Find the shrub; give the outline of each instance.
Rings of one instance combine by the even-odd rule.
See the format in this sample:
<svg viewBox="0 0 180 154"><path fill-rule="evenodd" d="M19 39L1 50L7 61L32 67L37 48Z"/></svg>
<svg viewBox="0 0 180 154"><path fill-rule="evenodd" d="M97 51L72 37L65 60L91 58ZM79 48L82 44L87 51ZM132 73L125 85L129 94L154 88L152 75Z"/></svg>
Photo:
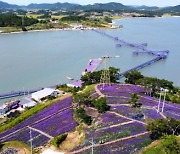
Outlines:
<svg viewBox="0 0 180 154"><path fill-rule="evenodd" d="M81 119L84 120L82 121L88 125L91 125L92 121L92 118L86 114L84 109L83 108L80 108L76 109L76 116Z"/></svg>
<svg viewBox="0 0 180 154"><path fill-rule="evenodd" d="M162 138L161 142L164 148L165 153L168 154L176 154L180 153L180 145L178 143L177 138L173 135L171 135L167 136L167 135L163 137Z"/></svg>
<svg viewBox="0 0 180 154"><path fill-rule="evenodd" d="M68 134L62 134L58 136L53 138L51 141L51 144L55 146L55 147L59 147L60 144L66 139Z"/></svg>
<svg viewBox="0 0 180 154"><path fill-rule="evenodd" d="M100 113L102 113L109 110L110 108L111 107L107 105L107 102L105 98L100 98L93 101L94 108L95 107L98 111Z"/></svg>

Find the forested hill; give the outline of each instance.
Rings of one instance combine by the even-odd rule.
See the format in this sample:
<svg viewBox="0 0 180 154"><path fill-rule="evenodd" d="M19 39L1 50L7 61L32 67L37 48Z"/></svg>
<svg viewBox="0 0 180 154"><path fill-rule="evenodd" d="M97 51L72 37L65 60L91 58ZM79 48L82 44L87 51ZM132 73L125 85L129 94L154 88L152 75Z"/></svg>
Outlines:
<svg viewBox="0 0 180 154"><path fill-rule="evenodd" d="M149 6L127 6L120 3L111 2L109 3L98 3L90 5L82 5L71 3L59 3L61 2L55 3L50 3L34 4L30 4L26 6L22 6L10 4L0 1L0 9L41 9L58 10L64 10L68 11L77 10L77 11L84 10L84 11L89 10L99 10L116 11L120 11L125 10L123 11L134 10L138 10L151 11L155 11L172 12L180 12L180 5L172 7L161 8L154 6L153 7Z"/></svg>
<svg viewBox="0 0 180 154"><path fill-rule="evenodd" d="M0 27L8 27L6 26L14 27L21 27L23 26L22 23L22 17L16 15L10 14L0 14ZM38 20L36 19L25 17L24 18L24 26L28 26L32 25L38 22Z"/></svg>

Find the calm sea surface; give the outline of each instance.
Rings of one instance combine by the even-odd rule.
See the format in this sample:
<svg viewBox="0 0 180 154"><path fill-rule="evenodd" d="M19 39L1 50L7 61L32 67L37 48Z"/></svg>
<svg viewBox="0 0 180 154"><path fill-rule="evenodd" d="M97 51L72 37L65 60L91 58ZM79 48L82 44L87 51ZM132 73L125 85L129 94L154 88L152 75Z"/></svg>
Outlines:
<svg viewBox="0 0 180 154"><path fill-rule="evenodd" d="M108 38L89 30L90 31L65 31L43 32L37 32L16 34L0 35L0 93L2 93L26 89L26 90L41 87L45 87L62 83L68 82L66 78L68 76L78 79L80 77L81 73L87 65L90 58L97 58L107 54L112 56L119 55L121 58L112 59L110 63L112 66L119 67L123 71L153 58L153 56L145 55L133 56L131 52L136 50L135 48L131 48L124 46L120 48L116 48L116 42ZM120 30L106 30L106 32L112 35L120 37L121 39L136 43L148 43L148 49L164 50L169 49L170 53L167 59L154 64L141 70L144 75L153 76L170 80L172 80L176 86L180 80L180 18L127 18L129 19L117 20L116 23L125 27Z"/></svg>

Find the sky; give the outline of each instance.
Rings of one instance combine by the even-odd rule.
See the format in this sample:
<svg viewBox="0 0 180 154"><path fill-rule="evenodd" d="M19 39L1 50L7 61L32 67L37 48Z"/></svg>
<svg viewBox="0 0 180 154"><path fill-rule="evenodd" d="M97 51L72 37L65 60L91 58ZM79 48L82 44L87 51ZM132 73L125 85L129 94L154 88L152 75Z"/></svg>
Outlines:
<svg viewBox="0 0 180 154"><path fill-rule="evenodd" d="M30 4L31 3L48 3L63 2L76 3L84 5L85 4L103 3L111 2L114 1L112 2L117 2L121 3L125 5L139 5L156 6L162 7L167 6L171 6L180 5L180 0L0 0L1 1L3 1L11 4L26 5Z"/></svg>

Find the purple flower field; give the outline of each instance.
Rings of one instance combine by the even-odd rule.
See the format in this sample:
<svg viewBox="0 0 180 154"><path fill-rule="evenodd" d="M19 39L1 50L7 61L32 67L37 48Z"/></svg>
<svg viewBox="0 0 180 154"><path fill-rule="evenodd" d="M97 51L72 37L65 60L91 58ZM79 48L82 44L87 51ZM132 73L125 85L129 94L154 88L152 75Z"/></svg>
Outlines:
<svg viewBox="0 0 180 154"><path fill-rule="evenodd" d="M136 93L140 94L143 93L143 94L145 93L145 89L139 86L131 85L118 84L114 84L114 85L109 86L105 86L103 89L103 85L99 85L98 88L103 94L110 96L125 96L130 97L132 93Z"/></svg>
<svg viewBox="0 0 180 154"><path fill-rule="evenodd" d="M146 130L145 126L143 124L135 122L132 123L116 127L111 128L107 128L103 130L97 131L95 132L94 137L97 143L100 140L107 141L105 142L109 141L123 137L134 135L145 132Z"/></svg>
<svg viewBox="0 0 180 154"><path fill-rule="evenodd" d="M68 98L67 98L63 100L57 102L43 110L34 115L22 122L18 125L11 129L5 132L0 134L0 137L2 137L11 133L26 126L30 125L30 126L39 120L57 112L60 110L63 110L61 109L69 107L71 106L72 98L70 97Z"/></svg>
<svg viewBox="0 0 180 154"><path fill-rule="evenodd" d="M25 143L29 145L30 145L30 129L26 128L20 132L17 133L12 135L13 136L8 137L4 140L3 140L4 142L11 141L15 141L17 140ZM50 140L49 138L35 131L31 130L32 134L32 138L33 140L32 139L33 146L34 148L40 146L44 145L46 143Z"/></svg>
<svg viewBox="0 0 180 154"><path fill-rule="evenodd" d="M155 120L159 118L164 118L160 115L162 114L157 113L157 111L153 109L142 109L143 114L145 115L145 119L148 119L146 118L150 119L154 119Z"/></svg>
<svg viewBox="0 0 180 154"><path fill-rule="evenodd" d="M127 102L131 99L130 98L116 97L106 97L107 99L107 103L110 104L130 104Z"/></svg>
<svg viewBox="0 0 180 154"><path fill-rule="evenodd" d="M72 109L68 109L61 112L59 111L61 110L71 106L72 98L70 97L63 100L59 101L55 103L49 107L32 116L23 122L6 132L1 134L0 138L9 134L24 127L24 129L16 133L11 135L8 137L6 137L4 141L8 141L17 140L30 144L28 142L30 137L29 134L29 129L25 126L30 126L44 132L45 133L54 137L66 132L68 132L74 129L77 125L76 121L73 118L73 113ZM37 132L33 131L32 132L34 147L39 147L37 146L43 145L49 141L49 138Z"/></svg>
<svg viewBox="0 0 180 154"><path fill-rule="evenodd" d="M129 121L129 120L126 119L118 116L112 113L109 113L107 112L105 113L99 117L100 125L100 127L104 127L117 124L122 123Z"/></svg>
<svg viewBox="0 0 180 154"><path fill-rule="evenodd" d="M152 142L150 138L149 139L149 135L145 135L138 137L129 139L127 140L117 142L112 144L104 145L102 143L102 146L96 147L94 149L94 153L103 154L112 154L110 153L117 154L129 154L138 153L142 148L146 146ZM85 154L91 153L91 149L89 149L83 152Z"/></svg>
<svg viewBox="0 0 180 154"><path fill-rule="evenodd" d="M53 117L43 121L43 122L37 124L33 126L33 127L46 133L54 137L66 132L68 132L77 126L77 124L73 118L73 113L72 109L68 109L68 110L62 112Z"/></svg>
<svg viewBox="0 0 180 154"><path fill-rule="evenodd" d="M158 103L158 99L145 95L146 90L140 86L132 85L115 84L111 86L105 86L103 90L103 85L99 85L98 88L105 96L107 98L107 102L111 107L111 111L119 114L128 118L132 118L132 121L128 120L127 121L133 123L127 123L121 126L120 124L126 121L126 119L112 113L107 112L103 114L98 117L98 122L100 123L100 127L94 128L87 128L86 133L86 138L84 142L80 146L76 147L73 151L75 151L91 145L89 142L93 136L96 145L101 141L105 142L99 146L94 148L94 153L105 154L111 154L109 153L118 154L123 154L138 153L141 149L147 145L152 142L149 135L144 135L112 143L110 142L122 138L140 134L146 132L146 126L140 122L145 122L146 119L154 119L163 118L161 114L156 111L155 107L157 108ZM169 103L171 102L165 102L164 115L172 117L176 119L180 119L180 105ZM138 102L143 104L141 109L135 109L130 106L128 102L130 99L132 93L137 93L139 96L140 94ZM133 120L138 114L143 114L144 118L139 119L138 118L139 122ZM91 147L87 150L81 153L91 153Z"/></svg>

